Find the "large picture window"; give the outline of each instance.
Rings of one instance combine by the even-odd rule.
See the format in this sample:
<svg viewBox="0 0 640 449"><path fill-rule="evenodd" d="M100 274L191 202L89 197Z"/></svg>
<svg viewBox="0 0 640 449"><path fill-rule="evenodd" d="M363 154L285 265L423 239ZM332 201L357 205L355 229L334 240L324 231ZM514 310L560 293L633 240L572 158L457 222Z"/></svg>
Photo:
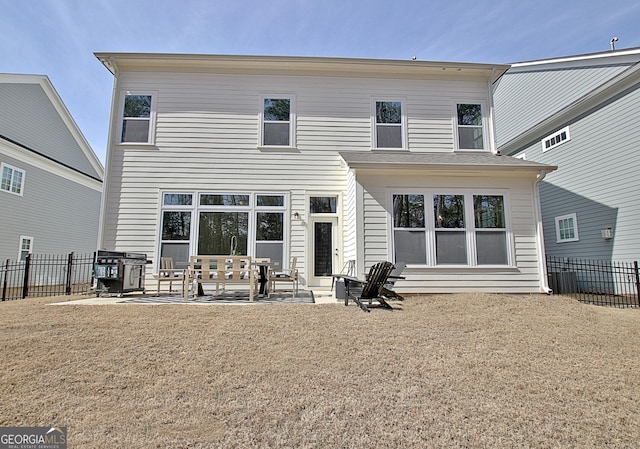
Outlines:
<svg viewBox="0 0 640 449"><path fill-rule="evenodd" d="M403 101L375 101L375 108L374 112L375 122L375 129L374 136L375 148L404 148L403 109Z"/></svg>
<svg viewBox="0 0 640 449"><path fill-rule="evenodd" d="M281 194L223 193L192 193L164 193L161 220L161 257L173 257L175 266L182 268L188 264L190 255L249 255L262 258L270 258L275 268L282 265L284 259L285 215L285 196ZM192 217L197 217L194 223Z"/></svg>
<svg viewBox="0 0 640 449"><path fill-rule="evenodd" d="M392 217L394 260L414 264L433 266L463 266L508 265L510 260L506 216L505 196L501 194L474 194L470 192L456 193L423 192L425 193L397 193L392 195L393 208ZM427 204L431 204L433 213L426 214Z"/></svg>
<svg viewBox="0 0 640 449"><path fill-rule="evenodd" d="M151 143L151 139L153 106L153 96L148 94L131 94L127 93L124 97L123 102L123 116L120 142L125 143Z"/></svg>

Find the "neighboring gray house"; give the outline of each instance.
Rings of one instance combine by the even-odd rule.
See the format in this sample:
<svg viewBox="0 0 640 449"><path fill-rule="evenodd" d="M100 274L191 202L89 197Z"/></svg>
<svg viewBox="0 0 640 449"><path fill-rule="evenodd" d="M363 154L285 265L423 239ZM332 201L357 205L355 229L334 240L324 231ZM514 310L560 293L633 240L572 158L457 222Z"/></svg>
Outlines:
<svg viewBox="0 0 640 449"><path fill-rule="evenodd" d="M40 75L0 74L0 260L25 258L28 253L49 254L63 254L71 252L88 253L96 250L102 186L103 167L85 139L48 78Z"/></svg>
<svg viewBox="0 0 640 449"><path fill-rule="evenodd" d="M498 150L503 154L557 166L558 170L547 175L540 186L546 252L550 255L604 260L633 261L640 257L640 110L640 48L635 48L513 64L509 70L494 85L495 124Z"/></svg>
<svg viewBox="0 0 640 449"><path fill-rule="evenodd" d="M543 292L546 284L537 203L538 179L555 167L496 154L490 86L509 66L490 64L335 58L167 54L98 53L97 57L115 77L106 169L100 248L145 253L154 261L147 270L157 270L160 256L172 256L177 266L185 266L191 255L231 254L267 257L287 267L292 257L297 257L301 287L329 290L333 276L348 260L355 260L356 275L362 277L374 263L384 260L407 262L403 280L396 284L397 291L409 293L477 291L502 292Z"/></svg>

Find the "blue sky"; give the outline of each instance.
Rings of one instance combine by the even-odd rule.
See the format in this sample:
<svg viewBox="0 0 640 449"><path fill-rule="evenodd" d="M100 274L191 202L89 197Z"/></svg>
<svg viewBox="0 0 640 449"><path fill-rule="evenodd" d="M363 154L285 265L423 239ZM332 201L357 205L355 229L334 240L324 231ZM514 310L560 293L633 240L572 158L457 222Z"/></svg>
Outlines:
<svg viewBox="0 0 640 449"><path fill-rule="evenodd" d="M317 56L405 59L415 56L421 60L467 62L508 63L609 50L611 37L619 36L616 49L640 47L640 2L633 0L600 1L588 0L282 0L0 0L0 73L44 74L48 76L98 157L104 162L113 78L92 54L97 51Z"/></svg>

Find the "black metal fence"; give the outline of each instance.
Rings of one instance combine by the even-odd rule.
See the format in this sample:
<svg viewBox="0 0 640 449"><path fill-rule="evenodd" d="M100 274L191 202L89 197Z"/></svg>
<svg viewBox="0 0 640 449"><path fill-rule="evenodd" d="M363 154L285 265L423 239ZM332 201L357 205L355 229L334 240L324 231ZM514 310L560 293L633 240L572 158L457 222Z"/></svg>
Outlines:
<svg viewBox="0 0 640 449"><path fill-rule="evenodd" d="M94 279L94 268L95 254L77 254L73 253L66 255L43 255L29 254L24 261L13 261L8 259L0 268L0 276L2 291L1 295L2 301L35 297L80 294L90 293Z"/></svg>
<svg viewBox="0 0 640 449"><path fill-rule="evenodd" d="M574 297L580 301L593 304L620 307L640 307L640 277L637 261L631 262L618 262L602 260L594 260L567 258L561 258L547 255L547 270L550 288L556 293Z"/></svg>

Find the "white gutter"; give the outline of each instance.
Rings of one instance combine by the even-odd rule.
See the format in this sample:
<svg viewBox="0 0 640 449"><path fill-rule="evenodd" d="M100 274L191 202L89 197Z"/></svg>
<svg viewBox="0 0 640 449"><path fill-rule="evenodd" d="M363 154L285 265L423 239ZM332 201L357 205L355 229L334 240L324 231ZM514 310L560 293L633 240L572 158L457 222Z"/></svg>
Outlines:
<svg viewBox="0 0 640 449"><path fill-rule="evenodd" d="M541 170L537 176L537 178L534 184L534 205L536 225L536 243L540 269L540 285L542 290L549 295L553 294L553 290L548 285L546 258L544 243L544 235L543 231L541 207L539 188L539 184L543 181L547 174L546 170Z"/></svg>

